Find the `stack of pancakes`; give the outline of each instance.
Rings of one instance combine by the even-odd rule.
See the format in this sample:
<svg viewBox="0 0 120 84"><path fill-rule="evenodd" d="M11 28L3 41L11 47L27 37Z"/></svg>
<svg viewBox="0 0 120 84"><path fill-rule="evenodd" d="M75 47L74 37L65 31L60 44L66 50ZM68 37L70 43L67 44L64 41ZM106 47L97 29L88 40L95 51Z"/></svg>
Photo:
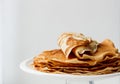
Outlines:
<svg viewBox="0 0 120 84"><path fill-rule="evenodd" d="M106 38L103 42L99 43L97 41L90 39L92 38L86 37L82 34L72 33L63 33L58 39L58 44L60 48L61 49L57 49L44 51L42 53L35 57L34 58L33 64L35 69L39 71L45 72L56 73L64 73L86 75L90 75L107 74L116 72L120 72L120 52L119 54L118 49L115 48L114 44L111 40L107 39Z"/></svg>

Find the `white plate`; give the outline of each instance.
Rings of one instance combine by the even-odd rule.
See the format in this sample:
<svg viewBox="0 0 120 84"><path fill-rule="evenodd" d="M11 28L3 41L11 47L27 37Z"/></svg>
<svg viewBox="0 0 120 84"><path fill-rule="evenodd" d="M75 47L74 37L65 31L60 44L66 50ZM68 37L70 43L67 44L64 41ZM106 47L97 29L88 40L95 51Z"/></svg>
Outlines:
<svg viewBox="0 0 120 84"><path fill-rule="evenodd" d="M66 79L70 79L81 80L85 80L89 81L92 80L96 80L100 79L113 77L118 76L120 76L120 71L119 73L115 73L102 75L96 75L84 76L78 75L64 74L59 74L47 73L38 71L33 69L31 63L32 65L33 59L34 58L30 58L25 60L20 64L20 68L24 71L35 75L44 76L51 76L58 77Z"/></svg>

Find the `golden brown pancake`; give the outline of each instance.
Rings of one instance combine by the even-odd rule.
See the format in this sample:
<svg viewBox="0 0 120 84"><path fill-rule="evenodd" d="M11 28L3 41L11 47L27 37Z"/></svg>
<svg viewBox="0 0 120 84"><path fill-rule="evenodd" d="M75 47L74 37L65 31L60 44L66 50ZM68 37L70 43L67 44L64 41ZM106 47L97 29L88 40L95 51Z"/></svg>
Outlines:
<svg viewBox="0 0 120 84"><path fill-rule="evenodd" d="M65 55L67 59L68 57L69 59L69 54L71 53L72 49L78 46L84 46L91 42L91 38L85 37L83 34L79 33L81 34L77 33L79 34L75 33L64 33L59 37L58 42L58 44Z"/></svg>
<svg viewBox="0 0 120 84"><path fill-rule="evenodd" d="M96 64L92 65L90 65L91 63L89 62L93 62L95 61L89 60L80 60L75 58L67 59L66 59L64 54L63 53L60 49L56 49L54 50L46 51L41 54L38 56L34 58L34 65L35 69L40 70L38 71L49 72L62 73L60 72L66 73L77 74L75 73L79 74L77 73L82 74L88 74L93 73L95 74L106 73L106 74L110 72L118 71L120 67L120 57L114 57L114 59L112 58L108 58L105 60L101 62L97 63L95 62ZM49 57L51 59L48 59L48 55ZM116 67L118 68L115 68ZM103 72L100 72L101 71ZM98 72L100 73L97 73Z"/></svg>
<svg viewBox="0 0 120 84"><path fill-rule="evenodd" d="M120 72L120 52L119 54L118 49L115 48L114 44L111 40L107 39L106 38L103 42L99 43L97 41L93 40L90 38L86 37L82 34L70 33L64 33L59 37L58 42L59 47L60 45L60 49L57 49L44 51L38 55L39 56L34 57L33 65L36 70L44 72L55 73L65 73L81 75L91 75L106 74L118 72Z"/></svg>

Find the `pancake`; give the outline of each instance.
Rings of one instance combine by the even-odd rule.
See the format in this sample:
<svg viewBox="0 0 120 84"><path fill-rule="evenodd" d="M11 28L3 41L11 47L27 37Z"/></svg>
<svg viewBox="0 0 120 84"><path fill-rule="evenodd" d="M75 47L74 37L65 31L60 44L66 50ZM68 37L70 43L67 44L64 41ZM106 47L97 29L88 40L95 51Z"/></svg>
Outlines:
<svg viewBox="0 0 120 84"><path fill-rule="evenodd" d="M34 58L34 68L37 70L45 72L63 73L66 73L77 74L75 73L79 74L77 73L82 74L88 74L92 73L90 74L94 73L94 75L97 74L104 73L108 74L107 73L111 72L118 71L120 67L120 55L107 58L108 59L105 59L102 61L98 63L97 63L91 60L80 60L75 58L67 59L66 59L64 54L63 53L60 49L54 49L56 50L45 51L41 54L38 56ZM49 57L51 59L48 59L48 55ZM93 63L91 66L92 61ZM115 68L116 67L118 68ZM100 73L97 73L98 72Z"/></svg>
<svg viewBox="0 0 120 84"><path fill-rule="evenodd" d="M33 62L34 69L38 70L39 71L51 73L58 73L63 74L67 73L68 74L85 75L92 75L107 74L111 73L120 72L120 54L118 50L114 45L114 44L111 40L107 39L106 39L102 42L98 43L98 42L88 37L86 37L82 34L72 33L63 33L58 39L58 44L60 48L60 49L47 50L40 53L38 56L34 57Z"/></svg>
<svg viewBox="0 0 120 84"><path fill-rule="evenodd" d="M85 46L89 43L91 42L91 38L87 37L86 38L83 34L79 33L81 34L77 33L79 34L75 33L63 33L58 39L58 44L65 55L67 59L68 57L69 59L69 54L71 53L72 49L78 46Z"/></svg>

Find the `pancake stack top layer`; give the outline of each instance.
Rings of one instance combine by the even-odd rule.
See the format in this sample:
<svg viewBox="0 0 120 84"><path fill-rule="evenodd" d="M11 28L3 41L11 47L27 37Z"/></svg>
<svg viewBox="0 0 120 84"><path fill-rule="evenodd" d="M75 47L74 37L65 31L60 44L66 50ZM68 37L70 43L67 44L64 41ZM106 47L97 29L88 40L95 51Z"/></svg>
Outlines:
<svg viewBox="0 0 120 84"><path fill-rule="evenodd" d="M43 52L39 55L34 58L34 60L33 64L35 69L40 71L47 72L61 73L78 74L86 75L101 74L106 74L115 72L119 72L120 70L120 61L119 63L120 57L120 52L119 54L118 49L115 48L114 44L111 40L107 39L100 43L88 37L86 37L82 34L72 33L63 33L58 39L58 44L60 47L60 49L57 49L45 51Z"/></svg>

